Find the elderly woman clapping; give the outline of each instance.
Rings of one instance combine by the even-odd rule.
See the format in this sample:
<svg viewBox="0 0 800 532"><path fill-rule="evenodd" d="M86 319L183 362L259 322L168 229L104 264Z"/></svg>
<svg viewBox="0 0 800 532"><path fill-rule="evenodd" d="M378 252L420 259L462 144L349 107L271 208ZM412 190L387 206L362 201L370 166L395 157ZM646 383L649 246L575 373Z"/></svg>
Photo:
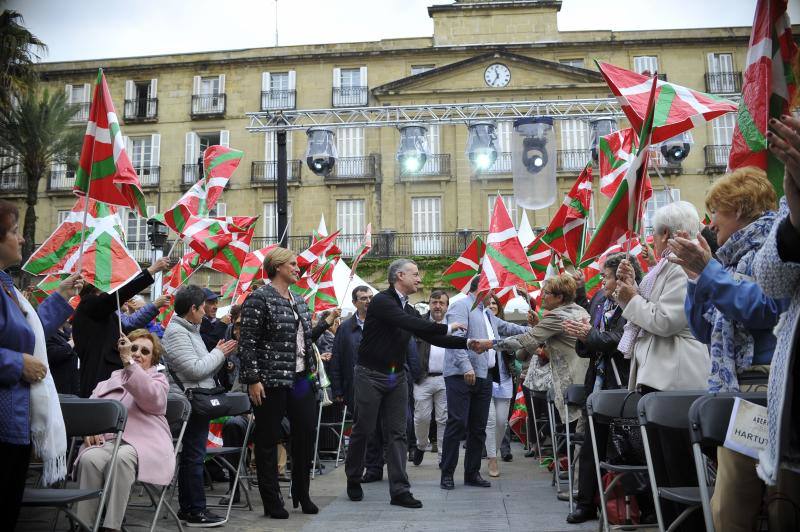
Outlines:
<svg viewBox="0 0 800 532"><path fill-rule="evenodd" d="M699 217L695 208L688 202L676 201L658 209L653 216L655 254L658 261L637 287L633 269L628 261L623 261L617 271L618 284L615 299L623 309L623 316L627 321L618 349L632 360L629 388L638 388L644 392L684 389L706 389L710 363L707 348L692 335L684 310L684 302L687 290L687 276L681 267L669 261L668 241L680 232L696 234L700 227Z"/></svg>

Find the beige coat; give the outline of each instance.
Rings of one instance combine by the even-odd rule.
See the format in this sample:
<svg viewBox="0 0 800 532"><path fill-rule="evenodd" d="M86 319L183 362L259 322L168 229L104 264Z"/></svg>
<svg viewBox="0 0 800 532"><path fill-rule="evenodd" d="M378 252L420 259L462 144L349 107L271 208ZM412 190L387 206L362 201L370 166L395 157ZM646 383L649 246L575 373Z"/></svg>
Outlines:
<svg viewBox="0 0 800 532"><path fill-rule="evenodd" d="M634 360L632 361L629 388L633 390L636 385L644 385L660 390L706 390L710 368L710 359L707 347L693 337L683 308L687 290L687 277L682 268L669 262L661 271L655 281L649 301L637 294L623 307L623 317L629 322L641 327L644 335L636 339L633 349Z"/></svg>

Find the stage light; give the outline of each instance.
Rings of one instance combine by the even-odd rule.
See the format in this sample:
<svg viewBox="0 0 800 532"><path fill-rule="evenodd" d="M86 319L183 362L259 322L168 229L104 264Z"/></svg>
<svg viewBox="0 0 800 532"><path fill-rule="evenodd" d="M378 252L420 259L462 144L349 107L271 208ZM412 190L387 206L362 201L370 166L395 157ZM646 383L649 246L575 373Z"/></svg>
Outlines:
<svg viewBox="0 0 800 532"><path fill-rule="evenodd" d="M681 135L676 136L661 143L660 150L667 162L674 164L678 164L686 158L690 152L690 146L693 142L691 136L686 133L682 133Z"/></svg>
<svg viewBox="0 0 800 532"><path fill-rule="evenodd" d="M333 131L325 128L309 128L307 131L308 142L307 140L306 162L310 170L319 176L327 176L332 172L338 155L335 145Z"/></svg>
<svg viewBox="0 0 800 532"><path fill-rule="evenodd" d="M488 170L493 166L497 158L496 138L496 127L494 122L476 122L469 124L466 154L474 170L478 172Z"/></svg>
<svg viewBox="0 0 800 532"><path fill-rule="evenodd" d="M402 174L412 174L421 170L427 161L428 154L426 134L428 129L418 124L413 124L400 127L400 142L397 153L397 159L400 165Z"/></svg>
<svg viewBox="0 0 800 532"><path fill-rule="evenodd" d="M556 169L556 143L552 117L526 117L515 120L513 124L512 149L512 163L514 194L517 205L530 209L539 209L551 205L555 200L557 192Z"/></svg>

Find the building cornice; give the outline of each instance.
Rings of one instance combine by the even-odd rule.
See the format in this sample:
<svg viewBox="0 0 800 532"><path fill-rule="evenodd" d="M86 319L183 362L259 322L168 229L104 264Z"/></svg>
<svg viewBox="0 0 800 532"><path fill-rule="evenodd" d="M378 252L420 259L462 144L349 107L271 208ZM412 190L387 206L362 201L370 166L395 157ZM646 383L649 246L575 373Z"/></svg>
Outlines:
<svg viewBox="0 0 800 532"><path fill-rule="evenodd" d="M457 2L452 4L436 5L427 7L429 16L433 16L434 13L451 12L461 12L474 10L528 8L555 8L560 10L562 4L561 0L501 0L497 1L472 2L470 3Z"/></svg>

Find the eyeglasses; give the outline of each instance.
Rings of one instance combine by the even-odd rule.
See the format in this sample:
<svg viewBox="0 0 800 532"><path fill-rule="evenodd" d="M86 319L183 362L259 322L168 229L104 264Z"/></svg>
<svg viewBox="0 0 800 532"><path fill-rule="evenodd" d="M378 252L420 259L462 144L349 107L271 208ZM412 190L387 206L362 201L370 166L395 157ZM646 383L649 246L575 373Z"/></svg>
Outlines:
<svg viewBox="0 0 800 532"><path fill-rule="evenodd" d="M149 348L144 347L140 347L139 345L135 343L131 345L131 352L135 353L136 352L141 351L141 354L145 356L149 356L153 353L152 352Z"/></svg>

